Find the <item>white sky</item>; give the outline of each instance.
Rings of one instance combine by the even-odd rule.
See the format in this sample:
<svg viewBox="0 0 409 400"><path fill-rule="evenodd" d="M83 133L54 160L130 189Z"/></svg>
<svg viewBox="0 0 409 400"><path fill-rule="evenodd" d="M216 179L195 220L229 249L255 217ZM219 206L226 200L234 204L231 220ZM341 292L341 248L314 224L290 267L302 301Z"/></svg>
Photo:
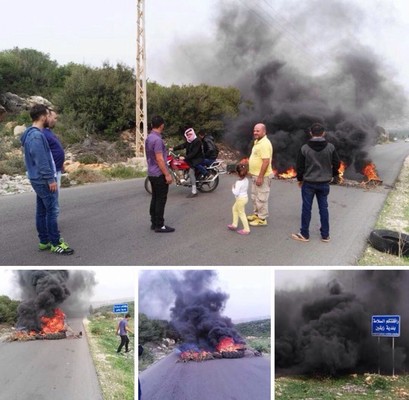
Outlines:
<svg viewBox="0 0 409 400"><path fill-rule="evenodd" d="M326 282L328 276L329 270L307 270L303 269L297 270L298 269L290 270L275 270L275 289L285 289L289 290L300 289L304 288L317 281L322 281Z"/></svg>
<svg viewBox="0 0 409 400"><path fill-rule="evenodd" d="M90 300L93 302L107 301L111 300L135 298L136 282L136 269L129 267L98 267L94 269L90 268L85 268L83 269L95 271L95 275L97 283L94 290L94 295ZM4 267L0 269L0 295L5 295L13 299L19 299L19 292L14 279L14 274L12 269L5 269ZM34 268L23 268L26 269L36 269Z"/></svg>
<svg viewBox="0 0 409 400"><path fill-rule="evenodd" d="M6 1L1 8L1 17L0 50L15 48L33 48L48 54L61 65L72 62L101 66L103 61L108 61L112 64L122 62L131 67L135 66L136 40L136 0L74 0L58 2L51 0L36 2L30 0ZM177 82L181 75L176 72L169 71L165 67L172 56L170 45L197 37L203 38L211 35L214 29L213 23L217 5L227 0L199 0L189 2L185 0L145 0L145 13L147 60L147 78L165 84L190 82ZM363 8L362 23L362 32L350 32L350 35L355 36L382 55L387 64L396 72L396 80L404 85L409 93L409 61L408 42L409 0L343 0L349 3L356 4ZM291 25L291 16L290 5L304 5L315 0L228 0L238 5L261 10L267 23L283 22L293 38L300 41L304 53L309 51L309 42L304 41L296 25ZM255 23L260 22L260 17L255 14ZM180 62L190 62L186 59Z"/></svg>

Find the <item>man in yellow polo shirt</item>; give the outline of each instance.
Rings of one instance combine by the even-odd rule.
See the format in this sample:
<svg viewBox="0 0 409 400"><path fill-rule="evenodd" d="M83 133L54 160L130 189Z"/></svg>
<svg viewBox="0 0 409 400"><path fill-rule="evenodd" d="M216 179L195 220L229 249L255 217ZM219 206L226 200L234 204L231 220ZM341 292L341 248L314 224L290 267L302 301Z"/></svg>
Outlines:
<svg viewBox="0 0 409 400"><path fill-rule="evenodd" d="M255 140L249 160L249 172L252 177L252 186L251 197L253 204L253 214L247 217L251 226L267 226L268 208L268 200L270 191L271 181L273 176L272 171L272 164L273 148L271 143L266 134L266 125L259 123L254 126L253 135Z"/></svg>

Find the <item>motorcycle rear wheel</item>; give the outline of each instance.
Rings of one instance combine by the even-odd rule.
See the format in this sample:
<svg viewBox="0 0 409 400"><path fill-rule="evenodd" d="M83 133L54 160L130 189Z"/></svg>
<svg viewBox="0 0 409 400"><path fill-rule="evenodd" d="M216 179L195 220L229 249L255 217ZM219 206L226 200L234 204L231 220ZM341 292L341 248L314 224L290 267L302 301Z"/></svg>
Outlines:
<svg viewBox="0 0 409 400"><path fill-rule="evenodd" d="M203 183L199 186L198 185L198 190L203 193L207 193L212 192L216 189L219 183L219 177L217 176L213 181L209 182Z"/></svg>

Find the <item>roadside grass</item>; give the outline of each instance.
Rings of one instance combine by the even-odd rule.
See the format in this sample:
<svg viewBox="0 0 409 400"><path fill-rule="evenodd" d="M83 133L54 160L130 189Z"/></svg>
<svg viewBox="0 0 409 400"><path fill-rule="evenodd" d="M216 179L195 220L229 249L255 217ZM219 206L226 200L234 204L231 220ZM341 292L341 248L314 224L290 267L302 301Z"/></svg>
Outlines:
<svg viewBox="0 0 409 400"><path fill-rule="evenodd" d="M141 354L143 355L138 358L138 371L141 372L148 368L150 366L156 361L155 359L155 355L146 345L144 348L144 352Z"/></svg>
<svg viewBox="0 0 409 400"><path fill-rule="evenodd" d="M284 377L275 378L275 399L286 400L334 400L338 399L347 400L352 400L365 399L370 400L375 399L390 400L407 399L409 396L409 376L395 376L395 377L370 374L359 375L356 374L337 378L330 378Z"/></svg>
<svg viewBox="0 0 409 400"><path fill-rule="evenodd" d="M103 394L104 400L134 400L134 338L130 336L130 346L131 352L118 355L116 350L120 342L119 338L116 334L115 330L119 320L115 315L103 314L104 315L91 316L85 325L92 355ZM133 327L130 322L129 327L133 332Z"/></svg>
<svg viewBox="0 0 409 400"><path fill-rule="evenodd" d="M394 187L389 194L382 210L379 215L375 229L384 229L396 231L409 234L409 158L407 158L404 163L403 167ZM385 266L409 266L409 257L401 257L379 251L368 245L358 261L357 265L362 266L370 266L374 265Z"/></svg>
<svg viewBox="0 0 409 400"><path fill-rule="evenodd" d="M123 165L117 165L102 171L102 173L106 176L111 179L128 179L144 177L146 176L146 171L142 171L141 169Z"/></svg>
<svg viewBox="0 0 409 400"><path fill-rule="evenodd" d="M248 346L264 354L270 354L271 352L271 338L269 337L250 337L252 338L246 337L245 339Z"/></svg>

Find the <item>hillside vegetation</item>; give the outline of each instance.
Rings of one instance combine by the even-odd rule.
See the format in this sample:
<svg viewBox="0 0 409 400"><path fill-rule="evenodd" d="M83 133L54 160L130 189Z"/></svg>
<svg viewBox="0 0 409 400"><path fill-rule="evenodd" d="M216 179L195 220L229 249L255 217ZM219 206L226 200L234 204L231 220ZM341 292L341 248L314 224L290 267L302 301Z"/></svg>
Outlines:
<svg viewBox="0 0 409 400"><path fill-rule="evenodd" d="M129 347L131 351L127 353L116 354L116 350L120 342L119 336L115 332L119 320L123 318L123 314L112 314L112 305L98 308L92 312L87 321L85 327L94 363L103 394L105 399L120 400L134 400L134 347L135 343L134 336L130 334L130 340ZM133 317L134 315L134 302L128 304L131 317L129 321L129 328L134 331Z"/></svg>
<svg viewBox="0 0 409 400"><path fill-rule="evenodd" d="M97 135L106 139L117 140L120 132L135 126L135 77L132 69L122 64L112 65L105 63L100 67L93 67L72 63L62 66L50 59L49 55L35 50L14 48L0 52L0 95L10 92L23 97L35 95L45 97L56 107L60 114L59 130L66 145L76 143L90 135ZM159 113L166 120L166 132L168 136L180 136L185 126L192 124L199 129L203 129L219 137L224 129L223 118L237 114L241 99L240 92L235 88L214 87L206 85L163 86L155 82L147 82L147 105L148 117ZM6 115L2 116L3 122L14 120L30 123L27 111L17 112L6 109Z"/></svg>

